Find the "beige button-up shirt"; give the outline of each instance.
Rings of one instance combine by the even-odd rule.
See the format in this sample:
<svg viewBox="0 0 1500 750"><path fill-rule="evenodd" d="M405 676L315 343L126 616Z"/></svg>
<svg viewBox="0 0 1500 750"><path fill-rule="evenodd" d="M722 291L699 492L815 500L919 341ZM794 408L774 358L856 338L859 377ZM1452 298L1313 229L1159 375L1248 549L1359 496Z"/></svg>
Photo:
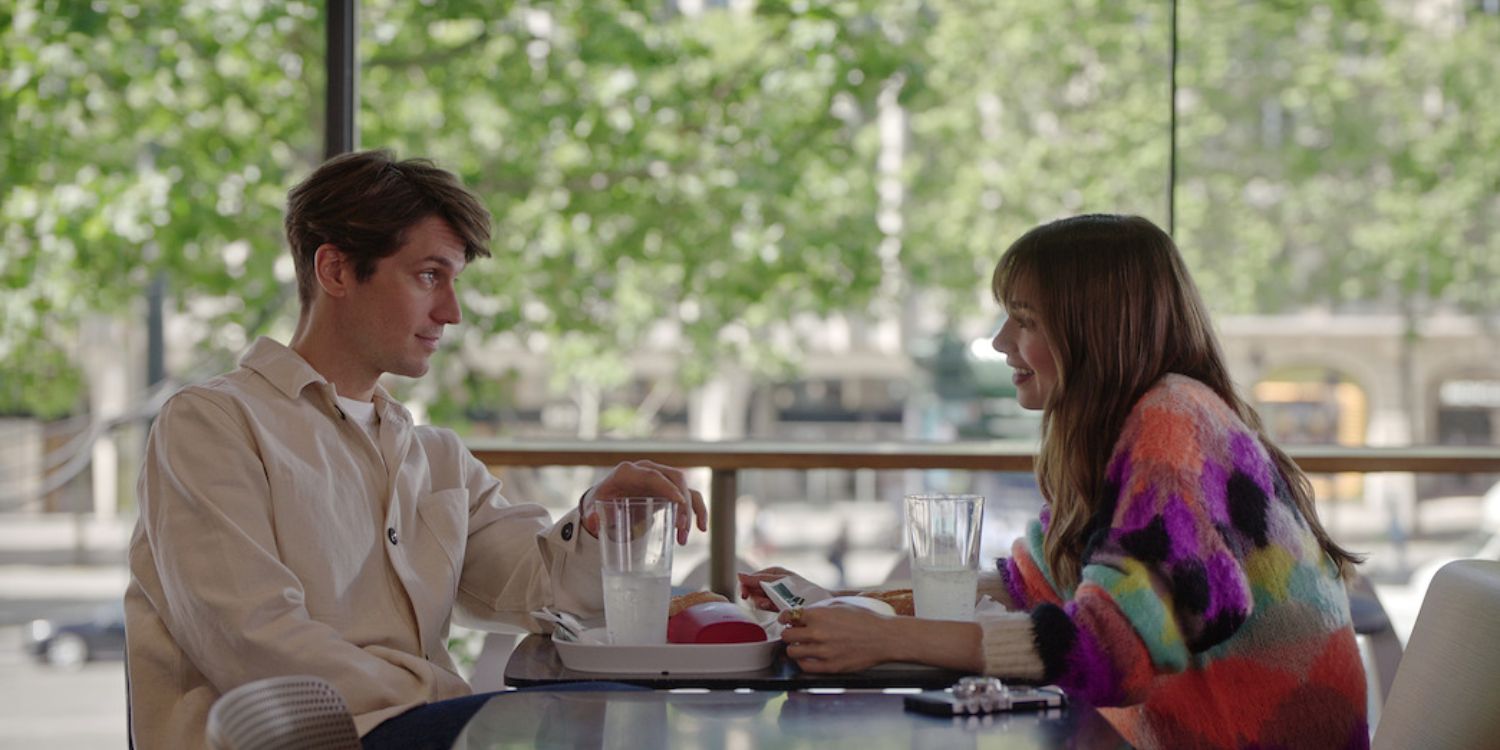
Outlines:
<svg viewBox="0 0 1500 750"><path fill-rule="evenodd" d="M222 692L263 677L290 674L313 674L332 682L349 704L361 734L415 705L470 694L444 646L451 619L545 629L527 613L545 604L587 615L603 611L598 546L571 511L554 525L540 506L513 504L500 494L500 484L450 430L413 425L409 413L380 388L374 396L380 423L374 437L340 412L334 388L293 350L262 338L246 352L237 371L181 391L165 404L152 430L139 484L140 518L129 548L131 579L126 595L129 693L135 746L142 749L202 747L208 710Z"/></svg>

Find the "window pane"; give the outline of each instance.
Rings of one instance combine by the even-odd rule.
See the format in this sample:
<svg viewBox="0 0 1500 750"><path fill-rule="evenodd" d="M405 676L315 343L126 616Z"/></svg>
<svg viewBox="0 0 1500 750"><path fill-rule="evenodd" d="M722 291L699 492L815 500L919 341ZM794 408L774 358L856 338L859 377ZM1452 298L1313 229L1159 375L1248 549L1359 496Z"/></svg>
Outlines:
<svg viewBox="0 0 1500 750"><path fill-rule="evenodd" d="M985 290L990 270L1007 241L1038 221L1085 210L1131 211L1165 221L1169 44L1166 9L1155 2L1040 4L1014 3L663 3L643 12L636 3L582 2L507 8L370 1L361 18L363 142L433 157L456 170L485 197L496 217L495 255L465 272L466 328L489 354L433 366L442 387L416 390L436 420L515 434L852 439L1034 436L1036 420L1015 414L1008 372L980 347L977 363L968 345L987 332L997 313Z"/></svg>
<svg viewBox="0 0 1500 750"><path fill-rule="evenodd" d="M1500 18L1459 4L1403 6L1375 3L1245 3L1220 0L1188 0L1182 4L1181 129L1178 238L1222 324L1237 376L1261 403L1273 433L1284 442L1494 444L1500 441L1500 348L1488 323L1500 309L1500 220L1495 173L1500 114L1490 90L1500 71Z"/></svg>
<svg viewBox="0 0 1500 750"><path fill-rule="evenodd" d="M1 94L8 133L0 166L0 231L5 239L0 254L0 369L0 412L50 417L90 410L84 383L106 377L96 371L84 377L82 359L91 347L118 365L124 398L137 399L144 384L144 332L90 334L79 323L95 313L131 323L144 319L142 299L158 273L166 283L169 311L181 308L191 316L172 324L173 371L182 374L219 370L252 337L280 318L291 291L280 230L286 188L320 159L323 32L319 8L303 3L225 3L194 0L141 4L103 2L19 3L5 29ZM139 405L132 401L111 406L116 412Z"/></svg>

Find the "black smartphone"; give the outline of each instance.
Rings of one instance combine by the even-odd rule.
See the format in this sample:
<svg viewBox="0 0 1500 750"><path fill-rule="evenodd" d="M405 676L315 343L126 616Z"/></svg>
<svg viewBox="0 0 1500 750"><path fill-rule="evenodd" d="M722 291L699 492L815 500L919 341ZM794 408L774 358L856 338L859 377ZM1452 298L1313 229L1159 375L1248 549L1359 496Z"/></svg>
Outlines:
<svg viewBox="0 0 1500 750"><path fill-rule="evenodd" d="M956 697L951 691L925 691L919 694L905 696L905 710L945 717L961 716L1003 711L1045 710L1064 707L1066 700L1061 690L1045 687L1007 687L1001 695L991 701L988 709L970 707L972 704Z"/></svg>

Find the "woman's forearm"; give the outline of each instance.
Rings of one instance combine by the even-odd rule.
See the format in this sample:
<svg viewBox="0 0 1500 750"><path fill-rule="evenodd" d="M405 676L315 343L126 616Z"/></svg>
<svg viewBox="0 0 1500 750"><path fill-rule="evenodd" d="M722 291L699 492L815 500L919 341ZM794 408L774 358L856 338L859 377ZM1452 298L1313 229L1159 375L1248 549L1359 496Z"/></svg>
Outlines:
<svg viewBox="0 0 1500 750"><path fill-rule="evenodd" d="M984 672L981 627L971 622L946 621L901 617L892 619L892 635L890 660L926 664L976 674Z"/></svg>

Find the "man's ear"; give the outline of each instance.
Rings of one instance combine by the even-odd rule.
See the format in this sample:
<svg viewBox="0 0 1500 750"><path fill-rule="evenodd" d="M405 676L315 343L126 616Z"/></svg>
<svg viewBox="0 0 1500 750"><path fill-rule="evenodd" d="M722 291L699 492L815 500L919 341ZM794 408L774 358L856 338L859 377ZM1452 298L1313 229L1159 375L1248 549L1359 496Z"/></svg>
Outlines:
<svg viewBox="0 0 1500 750"><path fill-rule="evenodd" d="M356 282L352 259L335 245L325 242L316 249L314 261L315 277L324 293L336 298L345 296L349 287Z"/></svg>

